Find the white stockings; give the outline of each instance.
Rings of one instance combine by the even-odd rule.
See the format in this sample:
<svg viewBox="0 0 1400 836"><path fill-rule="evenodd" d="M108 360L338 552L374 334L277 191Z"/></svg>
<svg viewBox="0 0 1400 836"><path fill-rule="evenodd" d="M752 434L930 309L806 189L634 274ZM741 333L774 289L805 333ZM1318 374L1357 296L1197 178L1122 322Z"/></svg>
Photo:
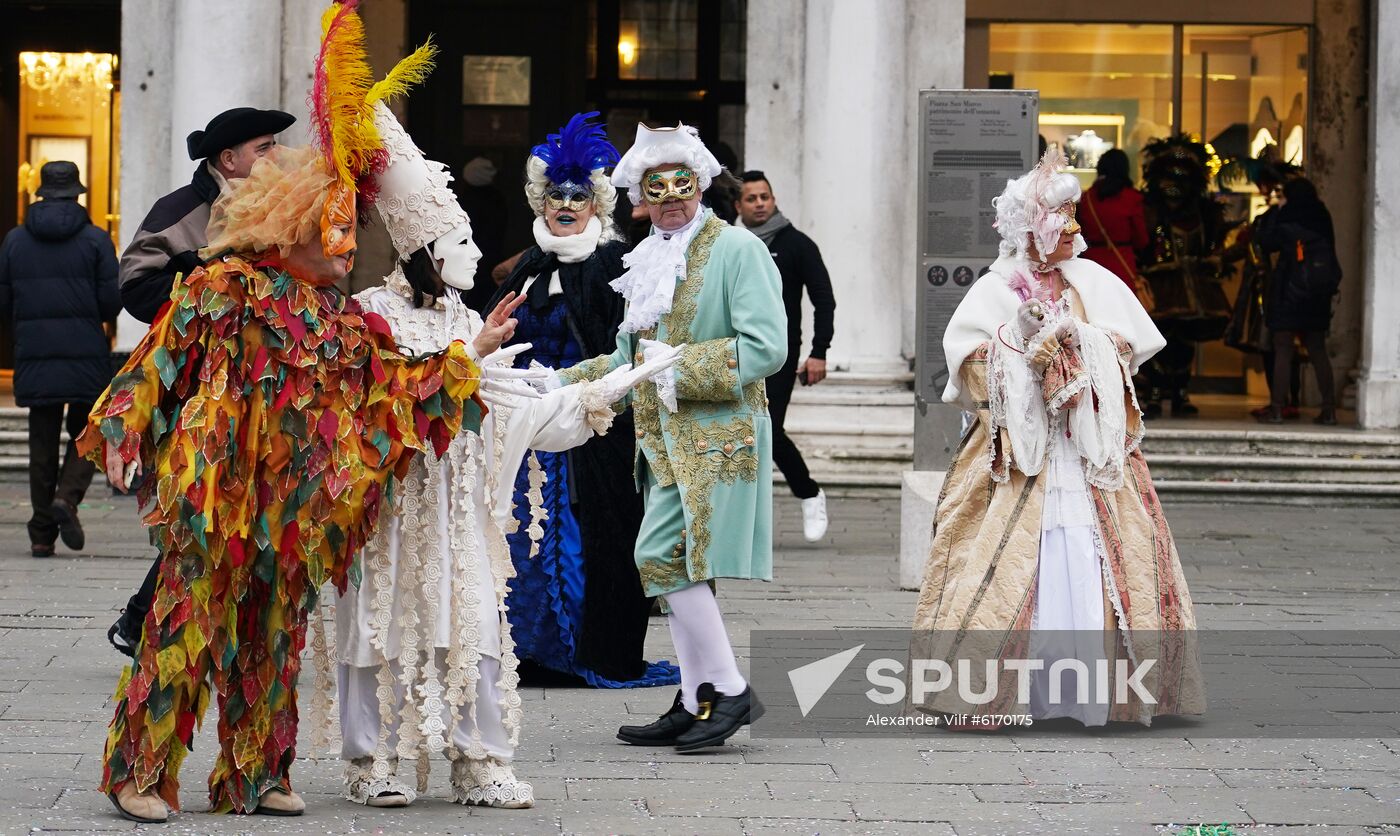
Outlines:
<svg viewBox="0 0 1400 836"><path fill-rule="evenodd" d="M694 713L698 710L697 691L700 683L711 682L719 693L736 697L748 687L739 670L716 599L708 584L701 581L666 595L665 599L670 609L669 624L681 672L682 702L687 711Z"/></svg>

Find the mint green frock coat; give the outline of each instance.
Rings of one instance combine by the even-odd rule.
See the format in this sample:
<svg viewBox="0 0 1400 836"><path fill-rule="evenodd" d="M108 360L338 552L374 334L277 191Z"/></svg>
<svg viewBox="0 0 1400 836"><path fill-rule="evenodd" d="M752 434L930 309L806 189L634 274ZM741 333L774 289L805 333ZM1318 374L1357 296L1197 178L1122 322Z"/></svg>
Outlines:
<svg viewBox="0 0 1400 836"><path fill-rule="evenodd" d="M646 594L656 597L711 578L772 579L772 432L764 379L779 370L787 357L787 327L779 274L766 246L750 232L728 225L704 209L707 217L687 248L687 273L676 285L672 308L655 327L635 334L619 332L615 351L559 372L563 381L594 380L625 363L641 363L640 337L685 347L675 369L678 410L672 414L661 402L654 384L645 380L631 394L637 440L635 471L638 489L646 495L646 511L634 554Z"/></svg>

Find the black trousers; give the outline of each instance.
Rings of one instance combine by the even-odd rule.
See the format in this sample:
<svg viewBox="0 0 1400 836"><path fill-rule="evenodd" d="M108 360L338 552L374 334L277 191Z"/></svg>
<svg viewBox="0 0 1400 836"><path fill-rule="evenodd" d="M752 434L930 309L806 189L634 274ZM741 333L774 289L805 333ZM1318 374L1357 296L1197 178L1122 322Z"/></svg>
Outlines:
<svg viewBox="0 0 1400 836"><path fill-rule="evenodd" d="M161 563L161 557L158 553L138 591L129 599L124 616L133 633L130 638L139 638L139 630L143 627L146 616L151 609Z"/></svg>
<svg viewBox="0 0 1400 836"><path fill-rule="evenodd" d="M1147 401L1159 401L1164 398L1174 400L1184 398L1191 375L1191 365L1195 357L1195 343L1177 336L1169 325L1158 324L1166 340L1166 346L1145 365L1144 372L1151 388Z"/></svg>
<svg viewBox="0 0 1400 836"><path fill-rule="evenodd" d="M786 479L793 494L801 500L816 497L821 488L812 478L801 453L784 430L785 417L796 381L796 364L790 364L783 367L780 371L766 379L766 384L773 429L773 458Z"/></svg>
<svg viewBox="0 0 1400 836"><path fill-rule="evenodd" d="M1333 370L1326 346L1326 331L1295 332L1291 331L1275 331L1273 335L1274 347L1274 381L1286 380L1294 363L1295 348L1295 333L1308 349L1309 359L1316 375L1324 408L1336 408L1336 394ZM1280 407L1285 405L1285 392L1280 386L1271 390L1272 405Z"/></svg>
<svg viewBox="0 0 1400 836"><path fill-rule="evenodd" d="M92 404L71 403L30 407L28 416L29 474L33 514L27 525L31 543L41 545L52 545L57 538L58 527L50 508L56 499L65 499L75 507L81 503L95 472L95 465L77 454L75 441L85 428ZM67 409L66 427L70 438L60 463L59 443L65 423L65 405Z"/></svg>

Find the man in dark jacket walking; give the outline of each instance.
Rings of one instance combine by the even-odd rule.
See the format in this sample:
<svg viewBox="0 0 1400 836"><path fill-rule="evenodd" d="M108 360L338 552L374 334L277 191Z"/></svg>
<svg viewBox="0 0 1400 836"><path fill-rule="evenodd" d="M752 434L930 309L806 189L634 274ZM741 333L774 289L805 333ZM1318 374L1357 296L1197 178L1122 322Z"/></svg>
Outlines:
<svg viewBox="0 0 1400 836"><path fill-rule="evenodd" d="M780 371L768 378L766 383L774 437L774 459L796 497L802 500L805 539L811 542L821 539L827 528L825 493L812 478L800 451L784 431L785 418L795 382L799 380L806 386L818 384L826 377L826 353L834 332L835 301L829 275L816 244L806 235L795 229L777 208L770 184L762 171L746 171L742 177L742 190L735 204L740 224L758 236L767 246L781 275L788 326L788 353L786 362ZM814 333L809 356L799 364L802 342L802 299L804 288L814 308Z"/></svg>
<svg viewBox="0 0 1400 836"><path fill-rule="evenodd" d="M151 323L169 297L176 274L187 275L202 263L196 252L207 244L206 230L212 205L227 180L247 177L253 163L276 144L275 135L295 122L295 116L281 111L243 107L227 110L212 118L204 130L196 130L187 136L187 150L191 160L200 160L191 182L156 201L120 260L121 301L128 312L142 322Z"/></svg>
<svg viewBox="0 0 1400 836"><path fill-rule="evenodd" d="M77 512L95 471L94 465L77 454L74 441L85 427L89 411L112 377L110 342L103 324L115 319L120 310L115 249L109 235L95 226L76 198L86 190L72 161L47 162L41 169L40 201L28 207L23 225L10 231L0 248L0 315L13 319L15 342L14 392L17 405L29 408L29 473L33 513L28 525L33 557L51 557L57 537L73 550L83 549L86 539ZM60 467L59 450L66 406L69 441Z"/></svg>

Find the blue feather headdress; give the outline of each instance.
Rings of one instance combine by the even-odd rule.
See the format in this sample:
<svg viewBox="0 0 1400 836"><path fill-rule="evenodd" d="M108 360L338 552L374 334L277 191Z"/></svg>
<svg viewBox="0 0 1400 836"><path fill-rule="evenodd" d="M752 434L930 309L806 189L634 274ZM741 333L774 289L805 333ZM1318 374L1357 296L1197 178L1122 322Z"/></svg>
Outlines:
<svg viewBox="0 0 1400 836"><path fill-rule="evenodd" d="M620 159L620 153L607 139L602 125L587 121L600 114L595 111L574 115L558 134L549 134L545 143L535 146L530 154L546 163L546 176L553 184L571 183L581 186L588 185L593 171L615 165Z"/></svg>

